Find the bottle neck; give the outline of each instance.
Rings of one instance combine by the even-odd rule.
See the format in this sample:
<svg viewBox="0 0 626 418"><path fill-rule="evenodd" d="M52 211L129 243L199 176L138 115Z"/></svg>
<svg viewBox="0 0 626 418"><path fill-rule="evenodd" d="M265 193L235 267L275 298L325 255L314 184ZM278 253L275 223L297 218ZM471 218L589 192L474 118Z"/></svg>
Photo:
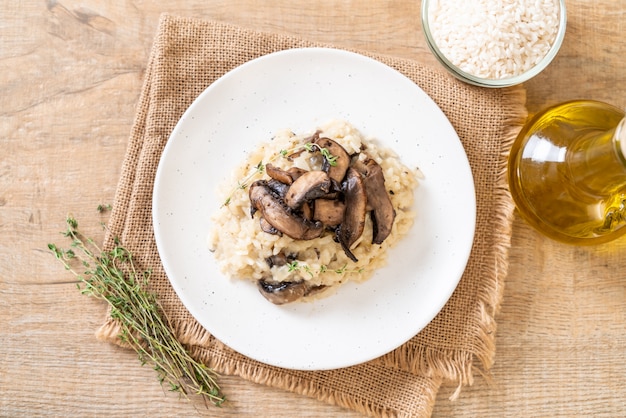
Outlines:
<svg viewBox="0 0 626 418"><path fill-rule="evenodd" d="M625 167L626 165L626 115L619 123L615 129L614 136L613 134L614 145L619 158L620 158Z"/></svg>
<svg viewBox="0 0 626 418"><path fill-rule="evenodd" d="M572 173L578 173L576 177L572 179L577 186L596 196L601 197L620 193L626 193L626 116L614 129L590 135L580 139L569 151L567 159Z"/></svg>

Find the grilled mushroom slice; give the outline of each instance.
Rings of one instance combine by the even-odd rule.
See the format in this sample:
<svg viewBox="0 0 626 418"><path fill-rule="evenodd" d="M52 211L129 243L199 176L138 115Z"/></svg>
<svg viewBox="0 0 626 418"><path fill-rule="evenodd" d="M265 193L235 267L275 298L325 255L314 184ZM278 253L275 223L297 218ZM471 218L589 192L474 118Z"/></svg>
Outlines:
<svg viewBox="0 0 626 418"><path fill-rule="evenodd" d="M308 171L297 167L292 167L286 170L280 168L268 163L265 167L266 172L271 178L276 180L282 183L287 185L291 185L295 180Z"/></svg>
<svg viewBox="0 0 626 418"><path fill-rule="evenodd" d="M287 193L289 189L289 185L274 179L269 179L266 184L269 189L279 197L283 200Z"/></svg>
<svg viewBox="0 0 626 418"><path fill-rule="evenodd" d="M334 165L331 165L329 161L325 157L322 169L327 172L330 178L339 184L341 183L345 176L351 161L350 155L348 153L340 144L329 138L325 137L315 137L312 142L321 148L325 148L335 159Z"/></svg>
<svg viewBox="0 0 626 418"><path fill-rule="evenodd" d="M318 237L324 232L324 227L322 223L309 221L299 216L286 206L281 200L267 185L267 181L263 180L258 180L251 185L249 191L249 195L251 203L251 217L259 210L263 218L272 226L282 233L294 239L305 240L310 240Z"/></svg>
<svg viewBox="0 0 626 418"><path fill-rule="evenodd" d="M287 303L292 302L303 297L306 293L308 287L304 281L290 282L276 282L269 280L260 279L257 283L257 286L261 294L269 301L277 305L281 305Z"/></svg>
<svg viewBox="0 0 626 418"><path fill-rule="evenodd" d="M286 205L292 209L298 209L305 202L315 199L324 195L330 191L331 183L329 176L326 172L318 170L313 170L305 173L292 183L287 192L284 198Z"/></svg>
<svg viewBox="0 0 626 418"><path fill-rule="evenodd" d="M304 202L301 206L299 211L297 212L305 219L311 221L313 218L313 210L309 202Z"/></svg>
<svg viewBox="0 0 626 418"><path fill-rule="evenodd" d="M317 286L312 286L308 284L303 280L297 281L293 281L277 282L265 279L261 279L257 282L257 286L261 294L269 301L277 305L280 305L292 302L306 296L308 296L323 290L326 286L321 285Z"/></svg>
<svg viewBox="0 0 626 418"><path fill-rule="evenodd" d="M260 224L262 231L273 235L277 235L279 236L283 234L277 229L272 226L264 217L260 217Z"/></svg>
<svg viewBox="0 0 626 418"><path fill-rule="evenodd" d="M357 262L358 260L351 251L350 248L362 234L364 229L367 209L367 197L362 178L358 171L354 167L349 167L347 171L346 178L343 184L345 199L345 211L344 218L336 231L336 237L342 248L346 254L352 261Z"/></svg>
<svg viewBox="0 0 626 418"><path fill-rule="evenodd" d="M363 176L363 181L367 195L368 206L372 211L371 215L372 219L374 232L372 242L375 244L381 244L389 235L392 229L396 214L390 198L385 186L384 174L380 165L372 159L368 159L363 164L359 165L359 170Z"/></svg>
<svg viewBox="0 0 626 418"><path fill-rule="evenodd" d="M293 180L287 171L268 163L265 167L265 171L271 178L288 185L292 183Z"/></svg>
<svg viewBox="0 0 626 418"><path fill-rule="evenodd" d="M334 199L321 199L321 198L314 201L313 219L321 222L328 227L335 227L341 223L343 219L345 210L345 204L341 201Z"/></svg>

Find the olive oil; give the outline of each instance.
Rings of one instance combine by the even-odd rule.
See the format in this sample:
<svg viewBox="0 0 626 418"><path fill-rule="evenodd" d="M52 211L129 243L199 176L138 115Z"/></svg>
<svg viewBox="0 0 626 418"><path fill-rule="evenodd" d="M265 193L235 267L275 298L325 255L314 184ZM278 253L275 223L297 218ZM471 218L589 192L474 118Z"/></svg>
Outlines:
<svg viewBox="0 0 626 418"><path fill-rule="evenodd" d="M521 216L539 231L554 239L571 244L597 244L610 241L626 233L626 161L624 157L626 149L626 119L623 111L605 103L583 100L563 103L547 109L534 116L522 129L511 150L509 161L509 185L511 193Z"/></svg>

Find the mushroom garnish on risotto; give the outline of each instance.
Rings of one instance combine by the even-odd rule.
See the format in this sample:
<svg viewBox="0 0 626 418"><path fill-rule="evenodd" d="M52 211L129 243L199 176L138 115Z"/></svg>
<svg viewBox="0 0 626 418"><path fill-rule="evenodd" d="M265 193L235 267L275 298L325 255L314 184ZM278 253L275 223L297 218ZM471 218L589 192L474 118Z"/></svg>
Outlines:
<svg viewBox="0 0 626 418"><path fill-rule="evenodd" d="M406 168L392 150L379 146L375 140L364 138L356 128L344 121L331 121L311 135L297 135L288 131L280 132L270 141L259 146L236 171L233 179L218 191L226 203L212 216L209 246L222 272L228 277L256 282L260 293L273 304L280 304L311 299L347 281L364 281L378 268L385 264L387 250L405 235L413 224L413 193L417 183L417 169ZM234 190L227 185L237 184Z"/></svg>

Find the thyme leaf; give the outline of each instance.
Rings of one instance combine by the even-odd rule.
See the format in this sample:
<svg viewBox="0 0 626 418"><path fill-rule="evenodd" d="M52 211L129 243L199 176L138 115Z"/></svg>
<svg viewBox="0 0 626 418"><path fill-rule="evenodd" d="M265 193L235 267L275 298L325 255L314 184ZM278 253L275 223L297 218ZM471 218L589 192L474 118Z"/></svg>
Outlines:
<svg viewBox="0 0 626 418"><path fill-rule="evenodd" d="M217 382L217 372L194 360L173 333L171 325L161 306L156 294L149 290L148 283L152 272L138 269L131 253L116 238L114 248L110 250L103 250L91 239L84 236L78 229L78 221L69 215L66 220L67 228L62 234L71 240L71 248L64 249L54 244L48 244L49 249L58 261L78 279L77 287L82 294L106 301L110 307L110 314L120 325L119 340L133 348L142 364L150 364L157 373L159 382L163 385L187 398L192 394L200 395L204 400L218 406L226 400Z"/></svg>

